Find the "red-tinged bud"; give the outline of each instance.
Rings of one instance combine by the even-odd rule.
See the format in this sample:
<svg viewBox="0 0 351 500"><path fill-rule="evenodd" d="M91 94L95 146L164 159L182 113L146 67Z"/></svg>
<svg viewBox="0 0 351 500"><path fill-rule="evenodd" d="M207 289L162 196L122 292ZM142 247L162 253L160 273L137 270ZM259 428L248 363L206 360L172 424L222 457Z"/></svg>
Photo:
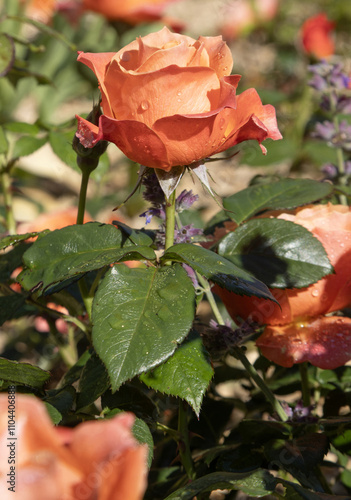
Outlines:
<svg viewBox="0 0 351 500"><path fill-rule="evenodd" d="M98 166L100 157L106 150L108 145L108 141L103 140L99 141L92 147L85 147L81 142L79 136L79 131L77 131L73 139L72 147L77 154L77 164L80 169L84 171L92 172ZM87 117L86 120L95 125L98 125L101 112L100 103L95 105L92 110Z"/></svg>

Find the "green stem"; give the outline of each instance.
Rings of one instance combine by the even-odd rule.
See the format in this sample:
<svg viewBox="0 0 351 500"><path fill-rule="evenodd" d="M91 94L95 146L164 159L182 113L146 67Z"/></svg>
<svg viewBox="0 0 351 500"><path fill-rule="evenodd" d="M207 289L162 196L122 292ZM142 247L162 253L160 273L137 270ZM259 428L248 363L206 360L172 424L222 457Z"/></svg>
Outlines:
<svg viewBox="0 0 351 500"><path fill-rule="evenodd" d="M176 210L175 211L176 191L175 189L170 196L166 200L166 225L165 246L165 250L174 245L175 218Z"/></svg>
<svg viewBox="0 0 351 500"><path fill-rule="evenodd" d="M84 224L84 218L86 202L88 184L90 175L90 171L87 169L83 169L82 172L81 184L78 205L77 221L75 222L78 224ZM93 298L90 294L84 276L78 282L80 293L88 315L91 321L92 309L92 304Z"/></svg>
<svg viewBox="0 0 351 500"><path fill-rule="evenodd" d="M182 463L189 479L195 479L195 475L196 476L193 462L191 454L189 438L188 422L187 411L187 405L184 401L180 400L179 403L178 422L179 442L178 440L179 453Z"/></svg>
<svg viewBox="0 0 351 500"><path fill-rule="evenodd" d="M76 224L83 224L84 222L84 218L86 202L88 184L90 176L90 171L87 170L87 169L82 171L81 185L80 190L78 206L78 211Z"/></svg>
<svg viewBox="0 0 351 500"><path fill-rule="evenodd" d="M1 173L1 180L3 192L5 209L6 217L6 223L9 234L16 234L16 223L13 212L13 199L11 189L11 178L9 173L5 168Z"/></svg>
<svg viewBox="0 0 351 500"><path fill-rule="evenodd" d="M309 386L308 371L308 366L306 362L299 364L299 369L301 380L302 397L304 406L307 407L311 405L310 392Z"/></svg>
<svg viewBox="0 0 351 500"><path fill-rule="evenodd" d="M287 421L288 417L280 403L275 397L271 390L267 386L254 367L246 357L241 347L235 346L233 349L233 354L243 365L249 375L263 393L274 409L282 421ZM225 323L214 298L210 288L206 280L202 276L198 275L198 279L203 288L209 303L219 325L224 325Z"/></svg>

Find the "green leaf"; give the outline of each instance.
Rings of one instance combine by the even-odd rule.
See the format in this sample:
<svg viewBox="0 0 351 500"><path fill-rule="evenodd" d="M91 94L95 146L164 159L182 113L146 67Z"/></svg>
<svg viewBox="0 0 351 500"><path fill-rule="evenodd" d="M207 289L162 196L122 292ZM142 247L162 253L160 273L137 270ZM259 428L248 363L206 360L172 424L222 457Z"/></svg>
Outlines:
<svg viewBox="0 0 351 500"><path fill-rule="evenodd" d="M265 284L260 282L253 276L234 263L209 250L202 247L186 243L171 246L164 254L161 260L165 261L169 260L181 262L185 263L191 267L200 274L222 287L241 295L253 295L275 301Z"/></svg>
<svg viewBox="0 0 351 500"><path fill-rule="evenodd" d="M314 492L309 489L306 489L298 484L279 478L277 478L277 483L282 483L286 489L284 498L288 500L350 500L350 496L339 495L322 493L318 492Z"/></svg>
<svg viewBox="0 0 351 500"><path fill-rule="evenodd" d="M203 398L213 374L213 370L208 355L203 346L201 338L198 333L193 330L185 341L178 348L172 356L167 361L150 372L141 375L140 379L149 387L166 394L182 398L187 401L194 410L197 416L199 415Z"/></svg>
<svg viewBox="0 0 351 500"><path fill-rule="evenodd" d="M35 136L39 133L40 129L36 124L30 124L26 122L11 122L4 124L4 128L9 131L11 132L28 135Z"/></svg>
<svg viewBox="0 0 351 500"><path fill-rule="evenodd" d="M270 287L279 288L299 288L306 287L334 271L330 263L327 254L319 240L313 236L311 232L302 226L289 221L277 219L256 219L247 222L223 238L218 247L218 253L238 266L242 267Z"/></svg>
<svg viewBox="0 0 351 500"><path fill-rule="evenodd" d="M333 190L333 185L328 182L320 182L308 179L284 179L279 181L268 184L262 184L251 186L223 200L223 206L227 211L227 215L238 224L264 210L291 209L305 204L314 202L330 195Z"/></svg>
<svg viewBox="0 0 351 500"><path fill-rule="evenodd" d="M195 480L187 485L168 496L165 500L192 500L194 496L202 492L209 492L218 489L240 490L247 494L257 498L268 495L274 491L275 487L275 480L273 476L266 471L259 469L253 472L242 473L220 472L215 472L207 475Z"/></svg>
<svg viewBox="0 0 351 500"><path fill-rule="evenodd" d="M295 441L276 440L268 442L264 447L264 451L265 455L272 465L277 466L293 475L305 487L317 490L322 491L323 487L318 477L315 472L315 468L322 463L323 457L328 451L328 439L324 434L316 433L310 433L293 440Z"/></svg>
<svg viewBox="0 0 351 500"><path fill-rule="evenodd" d="M15 59L15 46L13 41L11 37L4 33L0 33L0 77L5 76L11 69L14 63Z"/></svg>
<svg viewBox="0 0 351 500"><path fill-rule="evenodd" d="M61 421L62 419L62 415L54 406L47 402L44 402L47 411L54 425L58 425Z"/></svg>
<svg viewBox="0 0 351 500"><path fill-rule="evenodd" d="M36 308L31 306L27 306L25 302L25 298L22 294L14 293L13 294L4 296L0 296L0 326L6 321L18 318L28 314L36 312Z"/></svg>
<svg viewBox="0 0 351 500"><path fill-rule="evenodd" d="M124 411L130 411L140 418L150 420L150 419L157 420L158 414L158 410L156 405L146 392L145 387L141 384L137 387L133 382L129 383L127 382L120 387L117 392L112 393L109 389L101 396L101 405L104 411L108 408L108 409L112 410L117 408Z"/></svg>
<svg viewBox="0 0 351 500"><path fill-rule="evenodd" d="M11 361L0 357L0 379L7 381L15 385L24 385L39 389L50 379L50 373L28 363L20 363L15 361Z"/></svg>
<svg viewBox="0 0 351 500"><path fill-rule="evenodd" d="M74 387L70 386L66 386L61 389L54 389L46 392L48 395L45 401L56 408L63 415L68 413L72 409L75 399L76 393Z"/></svg>
<svg viewBox="0 0 351 500"><path fill-rule="evenodd" d="M140 229L136 230L117 220L114 224L125 233L132 242L136 245L149 246L153 244L155 237L155 233L150 230Z"/></svg>
<svg viewBox="0 0 351 500"><path fill-rule="evenodd" d="M29 238L37 236L39 234L36 232L31 232L33 233L28 233L17 235L10 235L0 239L0 248L1 250L6 248L9 246L14 245Z"/></svg>
<svg viewBox="0 0 351 500"><path fill-rule="evenodd" d="M153 452L154 444L153 440L152 435L148 426L143 420L139 418L135 418L135 421L132 430L133 435L137 441L141 444L146 444L148 447L148 453L147 464L149 468L152 462L153 456ZM112 418L116 415L123 413L123 410L116 408L105 414L105 418Z"/></svg>
<svg viewBox="0 0 351 500"><path fill-rule="evenodd" d="M154 444L152 436L150 430L148 426L142 419L136 418L132 430L132 432L137 441L142 444L147 444L149 452L148 455L148 467L150 467L152 462L153 456L153 452Z"/></svg>
<svg viewBox="0 0 351 500"><path fill-rule="evenodd" d="M85 365L90 358L91 357L91 353L87 350L82 354L78 360L68 371L64 376L59 385L63 387L67 385L71 385L78 380Z"/></svg>
<svg viewBox="0 0 351 500"><path fill-rule="evenodd" d="M17 158L30 155L42 147L47 141L47 136L41 138L28 136L22 136L15 142L14 147L12 153L12 158Z"/></svg>
<svg viewBox="0 0 351 500"><path fill-rule="evenodd" d="M61 161L80 173L79 167L77 165L77 155L72 147L72 143L75 132L70 130L69 132L50 131L49 136L49 142L52 149L55 154L59 157Z"/></svg>
<svg viewBox="0 0 351 500"><path fill-rule="evenodd" d="M49 233L35 242L23 256L23 260L28 269L24 271L18 276L18 280L25 289L31 290L39 286L44 293L51 285L73 278L77 279L85 273L107 266L114 262L127 260L140 259L154 260L156 257L154 251L150 247L135 246L119 229L112 225L93 222L82 225L72 225Z"/></svg>
<svg viewBox="0 0 351 500"><path fill-rule="evenodd" d="M77 408L79 409L94 403L108 388L110 384L107 372L105 366L95 353L93 354L86 363L83 369L79 383L79 391L77 399Z"/></svg>
<svg viewBox="0 0 351 500"><path fill-rule="evenodd" d="M0 281L3 282L8 280L14 270L22 265L22 257L24 253L28 248L28 245L24 244L16 246L8 252L0 254Z"/></svg>
<svg viewBox="0 0 351 500"><path fill-rule="evenodd" d="M92 338L97 353L107 367L111 382L113 392L124 382L139 374L152 368L169 358L190 330L194 317L195 292L191 282L183 268L179 265L150 268L145 269L137 268L131 269L125 266L115 266L106 274L99 287L93 302L93 327Z"/></svg>
<svg viewBox="0 0 351 500"><path fill-rule="evenodd" d="M8 141L6 136L4 132L4 129L1 125L0 128L0 154L6 154L8 150Z"/></svg>

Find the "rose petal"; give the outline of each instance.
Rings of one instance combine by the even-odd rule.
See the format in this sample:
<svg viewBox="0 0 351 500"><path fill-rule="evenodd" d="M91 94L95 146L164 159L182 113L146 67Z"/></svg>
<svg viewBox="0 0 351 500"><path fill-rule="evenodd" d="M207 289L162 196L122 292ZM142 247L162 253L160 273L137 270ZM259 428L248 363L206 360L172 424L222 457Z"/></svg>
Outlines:
<svg viewBox="0 0 351 500"><path fill-rule="evenodd" d="M256 140L260 143L267 138L271 138L275 140L282 138L277 125L274 107L269 105L263 105L255 89L249 89L237 96L237 109L232 113L231 120L227 128L226 133L227 138L218 152L223 151L246 140Z"/></svg>
<svg viewBox="0 0 351 500"><path fill-rule="evenodd" d="M134 74L132 79L114 59L109 67L105 80L105 85L114 114L114 118L121 120L137 120L144 123L150 127L160 118L177 114L197 114L206 112L211 110L211 102L216 95L219 99L220 85L217 75L211 68L193 67L181 68L176 65L172 65L150 73Z"/></svg>
<svg viewBox="0 0 351 500"><path fill-rule="evenodd" d="M127 157L136 162L154 168L159 168L168 171L174 166L170 163L167 150L159 135L144 124L140 122L129 120L114 120L104 115L100 117L99 126L99 140L103 139L115 143Z"/></svg>
<svg viewBox="0 0 351 500"><path fill-rule="evenodd" d="M199 41L203 43L208 54L210 62L209 63L210 67L214 69L219 77L230 75L233 67L233 62L231 52L227 44L223 41L222 36L212 37L206 37L200 36Z"/></svg>
<svg viewBox="0 0 351 500"><path fill-rule="evenodd" d="M105 113L111 116L112 114L108 93L107 95L104 80L106 70L115 54L116 53L90 53L78 52L78 56L77 61L81 62L90 68L95 74L98 80L102 96L102 105Z"/></svg>
<svg viewBox="0 0 351 500"><path fill-rule="evenodd" d="M342 317L321 317L309 323L293 323L283 326L266 327L265 331L255 343L260 348L263 355L272 361L282 366L289 367L293 366L293 364L308 361L315 366L325 369L334 369L343 365L351 359L351 319Z"/></svg>

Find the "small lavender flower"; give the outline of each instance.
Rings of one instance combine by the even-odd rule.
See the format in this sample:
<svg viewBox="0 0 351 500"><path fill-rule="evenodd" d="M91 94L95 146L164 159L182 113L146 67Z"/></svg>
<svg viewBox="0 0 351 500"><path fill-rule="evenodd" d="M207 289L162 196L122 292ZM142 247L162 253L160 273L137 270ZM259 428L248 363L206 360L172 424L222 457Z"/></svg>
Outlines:
<svg viewBox="0 0 351 500"><path fill-rule="evenodd" d="M298 401L293 409L288 403L284 402L281 403L285 411L289 418L288 422L289 421L294 422L306 422L310 423L318 421L318 417L315 416L311 413L314 409L314 404L307 407L304 406L302 401Z"/></svg>
<svg viewBox="0 0 351 500"><path fill-rule="evenodd" d="M159 207L165 203L165 196L163 191L160 185L157 177L152 168L143 176L142 183L145 188L143 195L144 199L149 202L155 207Z"/></svg>
<svg viewBox="0 0 351 500"><path fill-rule="evenodd" d="M351 125L344 119L339 126L339 130L337 130L333 122L329 121L325 121L321 123L316 124L314 133L311 135L322 140L326 141L330 147L339 147L347 151L351 151Z"/></svg>
<svg viewBox="0 0 351 500"><path fill-rule="evenodd" d="M321 168L322 173L325 175L325 179L333 180L334 179L339 175L339 170L337 166L331 163L326 163L328 164L324 164Z"/></svg>
<svg viewBox="0 0 351 500"><path fill-rule="evenodd" d="M193 224L189 224L175 230L175 234L174 243L189 243L195 240L198 235L200 237L203 236L203 230L198 228L195 228Z"/></svg>
<svg viewBox="0 0 351 500"><path fill-rule="evenodd" d="M205 346L214 358L219 358L230 352L232 348L238 345L245 340L256 331L257 325L253 323L245 322L237 328L233 329L229 320L226 320L224 325L219 325L216 321L211 320L208 327L202 332L203 341Z"/></svg>
<svg viewBox="0 0 351 500"><path fill-rule="evenodd" d="M189 192L188 190L183 190L176 200L176 211L179 213L190 208L198 199L198 195L193 194L191 189Z"/></svg>

